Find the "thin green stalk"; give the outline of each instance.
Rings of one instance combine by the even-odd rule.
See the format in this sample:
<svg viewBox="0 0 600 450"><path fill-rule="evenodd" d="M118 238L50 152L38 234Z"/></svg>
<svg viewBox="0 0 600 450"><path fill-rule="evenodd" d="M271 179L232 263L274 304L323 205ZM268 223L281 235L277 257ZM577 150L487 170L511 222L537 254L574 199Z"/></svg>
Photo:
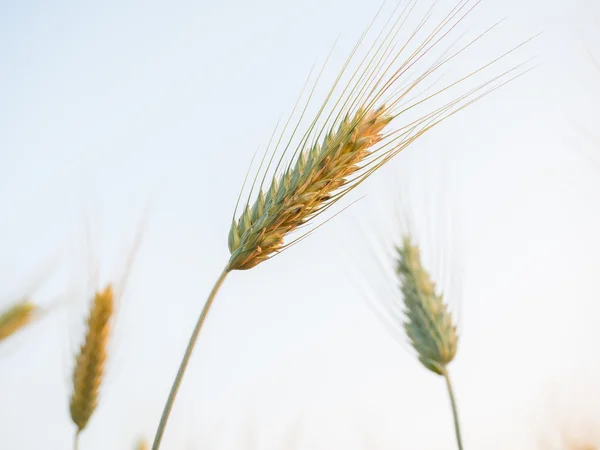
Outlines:
<svg viewBox="0 0 600 450"><path fill-rule="evenodd" d="M456 437L459 450L463 450L463 446L462 442L461 433L458 415L458 411L455 397L452 385L449 374L445 366L442 370L442 374L445 378L448 391L451 403L453 414L455 430Z"/></svg>
<svg viewBox="0 0 600 450"><path fill-rule="evenodd" d="M193 331L178 371L169 394L169 396L165 405L157 431L153 441L152 450L158 450L164 433L169 416L171 411L184 374L188 364L200 331L216 295L219 289L223 283L229 272L227 267L221 274L215 284L204 306Z"/></svg>

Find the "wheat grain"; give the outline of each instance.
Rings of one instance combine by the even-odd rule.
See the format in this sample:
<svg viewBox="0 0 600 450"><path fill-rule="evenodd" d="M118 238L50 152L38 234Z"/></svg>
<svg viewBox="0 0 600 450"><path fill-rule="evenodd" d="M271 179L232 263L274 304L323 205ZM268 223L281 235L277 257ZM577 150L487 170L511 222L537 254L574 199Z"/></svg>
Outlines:
<svg viewBox="0 0 600 450"><path fill-rule="evenodd" d="M27 300L24 300L13 305L0 313L0 341L1 341L9 337L26 326L31 322L34 317L37 308L34 304Z"/></svg>
<svg viewBox="0 0 600 450"><path fill-rule="evenodd" d="M85 428L97 405L99 392L103 377L107 350L106 350L110 329L110 324L114 309L114 298L112 286L108 285L103 291L98 291L95 295L90 310L86 325L86 335L76 359L73 375L73 389L70 404L70 414L79 434Z"/></svg>

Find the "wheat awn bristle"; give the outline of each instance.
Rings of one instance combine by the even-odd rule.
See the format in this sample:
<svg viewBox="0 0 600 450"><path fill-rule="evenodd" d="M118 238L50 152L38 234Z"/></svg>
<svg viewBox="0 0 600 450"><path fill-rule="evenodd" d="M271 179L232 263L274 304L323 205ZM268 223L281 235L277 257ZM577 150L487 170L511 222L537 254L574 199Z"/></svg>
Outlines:
<svg viewBox="0 0 600 450"><path fill-rule="evenodd" d="M398 258L396 270L400 280L404 301L406 319L404 325L405 330L413 347L416 351L421 362L426 368L439 375L443 375L443 371L456 355L458 339L456 327L441 294L436 294L436 286L422 264L419 248L413 244L410 237L406 236L403 240L403 245L398 248Z"/></svg>
<svg viewBox="0 0 600 450"><path fill-rule="evenodd" d="M110 324L114 309L114 296L112 286L108 285L103 291L99 291L95 294L87 321L87 327L85 339L76 358L73 374L73 390L70 403L70 416L80 432L85 428L97 405L100 387L103 377L107 351L107 345L110 329Z"/></svg>
<svg viewBox="0 0 600 450"><path fill-rule="evenodd" d="M15 304L8 308L0 314L0 341L1 341L9 337L26 326L31 322L37 309L35 305L28 300L24 300Z"/></svg>

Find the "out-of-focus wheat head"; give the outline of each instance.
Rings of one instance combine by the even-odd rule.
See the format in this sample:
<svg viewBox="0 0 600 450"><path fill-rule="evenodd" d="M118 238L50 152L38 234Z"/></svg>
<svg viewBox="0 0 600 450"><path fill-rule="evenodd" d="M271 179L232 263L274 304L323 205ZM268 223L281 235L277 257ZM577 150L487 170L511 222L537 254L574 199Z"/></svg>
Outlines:
<svg viewBox="0 0 600 450"><path fill-rule="evenodd" d="M452 361L456 354L458 341L457 329L450 314L441 294L436 293L436 286L429 274L422 264L419 248L412 241L409 235L404 237L402 245L397 248L398 256L396 270L400 280L404 303L406 319L404 325L405 331L422 364L428 369L436 374L443 375L444 368Z"/></svg>
<svg viewBox="0 0 600 450"><path fill-rule="evenodd" d="M13 304L0 311L0 342L10 337L21 330L27 327L53 310L59 304L55 303L43 307L31 300L37 290L47 279L54 267L55 259L54 257L47 262L43 268L34 274L33 278L28 281L25 293L20 295L21 299L12 303Z"/></svg>
<svg viewBox="0 0 600 450"><path fill-rule="evenodd" d="M143 215L132 246L129 251L121 277L114 282L108 282L101 289L95 288L91 296L88 313L85 322L85 333L76 356L72 376L72 390L70 400L70 415L77 428L75 440L77 446L79 435L86 427L98 404L101 387L105 374L108 352L108 347L119 304L125 290L133 264L140 246L147 213L147 209Z"/></svg>
<svg viewBox="0 0 600 450"><path fill-rule="evenodd" d="M148 441L144 438L140 438L136 444L135 449L138 450L149 450L150 447L149 446Z"/></svg>
<svg viewBox="0 0 600 450"><path fill-rule="evenodd" d="M564 446L559 450L599 450L600 446L597 444L592 443L588 442L580 442L576 440L572 440L574 441L568 442L568 441L564 443Z"/></svg>
<svg viewBox="0 0 600 450"><path fill-rule="evenodd" d="M562 423L554 424L549 428L540 430L540 434L537 447L538 450L600 450L600 433L597 425L600 421L597 417L585 418L580 419L580 423L570 424L566 424ZM580 411L569 410L573 417L580 418Z"/></svg>
<svg viewBox="0 0 600 450"><path fill-rule="evenodd" d="M533 416L540 421L536 425L537 450L600 450L600 414L598 410L598 404L600 400L600 390L597 383L598 371L587 364L585 368L580 367L558 384L552 385L550 391L546 393L542 404Z"/></svg>
<svg viewBox="0 0 600 450"><path fill-rule="evenodd" d="M73 390L70 402L70 412L72 420L77 425L78 433L85 428L97 405L99 392L103 377L107 351L107 345L114 308L114 295L112 285L107 285L105 289L96 293L93 299L86 324L86 334L77 356L73 374Z"/></svg>
<svg viewBox="0 0 600 450"><path fill-rule="evenodd" d="M435 62L415 75L411 72L426 55L448 39L456 26L477 6L478 1L462 0L426 35L419 34L429 22L431 10L414 31L406 33L403 40L398 38L404 31L403 26L417 4L417 0L410 0L397 16L392 16L360 63L337 100L333 99L338 83L367 34L363 34L316 116L298 142L292 141L300 124L296 125L282 152L277 151L289 123L285 126L270 156L265 152L240 216L236 218L240 200L235 210L228 241L231 256L226 270L243 270L252 268L279 253L298 240L285 244L286 237L324 212L384 164L433 127L507 81L515 68L492 78L482 84L458 94L438 107L428 105L432 99L458 85L488 65L470 73L430 94L415 93L437 72L476 41L480 36L454 51L446 49ZM426 105L429 109L415 118L407 118L407 111Z"/></svg>
<svg viewBox="0 0 600 450"><path fill-rule="evenodd" d="M38 308L33 303L28 300L23 300L16 303L0 313L0 342L22 329L31 323Z"/></svg>

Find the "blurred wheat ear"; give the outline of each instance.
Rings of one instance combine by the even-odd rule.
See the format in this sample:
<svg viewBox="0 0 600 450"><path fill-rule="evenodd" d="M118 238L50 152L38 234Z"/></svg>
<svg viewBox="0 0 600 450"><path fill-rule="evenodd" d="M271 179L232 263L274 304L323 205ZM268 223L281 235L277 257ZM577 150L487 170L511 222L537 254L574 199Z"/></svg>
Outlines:
<svg viewBox="0 0 600 450"><path fill-rule="evenodd" d="M143 438L137 442L137 443L135 447L136 450L149 450L149 445L147 440Z"/></svg>
<svg viewBox="0 0 600 450"><path fill-rule="evenodd" d="M22 296L22 299L13 303L12 305L0 312L0 342L10 337L21 330L32 324L36 320L48 313L57 305L54 304L49 307L40 307L30 300L31 297L35 291L46 278L48 271L53 267L49 264L42 273L38 273L29 283L28 293Z"/></svg>
<svg viewBox="0 0 600 450"><path fill-rule="evenodd" d="M458 341L457 329L444 301L443 296L436 293L436 286L429 274L422 265L419 247L413 244L410 237L406 236L403 241L403 245L397 249L399 256L397 266L397 271L401 284L405 307L406 320L404 327L413 347L419 355L419 359L426 368L439 375L443 375L444 369L453 359L456 354Z"/></svg>
<svg viewBox="0 0 600 450"><path fill-rule="evenodd" d="M405 331L423 366L432 372L445 378L452 407L456 436L459 449L463 449L458 413L454 392L447 367L456 355L458 341L457 328L441 294L436 293L436 285L422 263L419 247L413 243L411 237L407 235L403 239L403 245L397 248L398 256L396 271L400 281L404 302L406 319L404 325Z"/></svg>
<svg viewBox="0 0 600 450"><path fill-rule="evenodd" d="M110 331L111 321L114 311L114 297L112 285L108 285L105 289L95 294L86 323L86 334L77 356L72 378L73 384L70 405L70 411L71 417L77 428L75 440L75 448L77 448L78 436L87 425L97 405L100 388L104 374L104 369L107 352L107 343Z"/></svg>
<svg viewBox="0 0 600 450"><path fill-rule="evenodd" d="M38 308L33 303L28 300L24 300L16 303L0 313L0 342L22 329L31 323Z"/></svg>

